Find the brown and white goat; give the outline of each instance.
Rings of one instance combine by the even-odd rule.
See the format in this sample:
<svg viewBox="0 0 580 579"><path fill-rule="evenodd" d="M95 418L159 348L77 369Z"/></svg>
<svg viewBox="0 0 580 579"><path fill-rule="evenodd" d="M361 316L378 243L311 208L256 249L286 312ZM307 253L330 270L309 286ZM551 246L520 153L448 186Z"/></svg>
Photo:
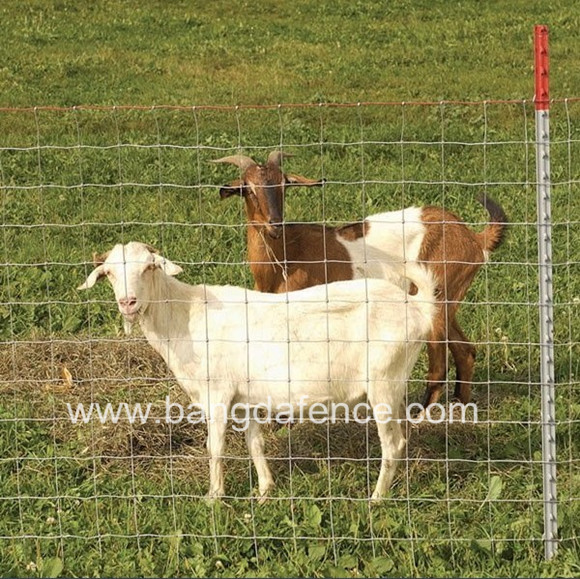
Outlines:
<svg viewBox="0 0 580 579"><path fill-rule="evenodd" d="M284 193L289 185L320 185L324 182L295 175L284 174L280 166L284 154L274 150L265 164L258 164L252 158L242 155L229 156L215 161L234 164L242 170L241 178L220 188L221 199L236 195L244 197L248 221L247 239L249 264L255 281L255 289L263 292L282 293L329 282L365 277L388 277L394 279L400 269L392 266L413 262L427 263L437 281L437 297L439 305L428 345L429 368L423 406L438 402L447 378L447 346L451 352L456 368L455 397L466 405L470 399L476 350L461 328L456 318L458 308L479 269L503 240L508 220L502 208L485 194L478 199L489 213L490 221L483 231L475 233L454 213L436 206L414 207L369 216L363 221L335 227L320 224L284 223Z"/></svg>

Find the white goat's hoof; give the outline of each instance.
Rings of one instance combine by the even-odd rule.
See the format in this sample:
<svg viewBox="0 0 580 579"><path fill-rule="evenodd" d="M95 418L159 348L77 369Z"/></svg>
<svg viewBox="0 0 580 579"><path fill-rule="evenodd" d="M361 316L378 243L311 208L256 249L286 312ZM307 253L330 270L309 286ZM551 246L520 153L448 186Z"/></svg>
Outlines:
<svg viewBox="0 0 580 579"><path fill-rule="evenodd" d="M263 489L264 490L260 489L258 495L259 495L258 504L262 505L266 503L270 496L270 492L272 491L274 487L274 486L273 482Z"/></svg>
<svg viewBox="0 0 580 579"><path fill-rule="evenodd" d="M222 499L225 493L223 491L219 492L213 491L215 492L210 491L205 497L205 502L209 505L213 505L218 501Z"/></svg>

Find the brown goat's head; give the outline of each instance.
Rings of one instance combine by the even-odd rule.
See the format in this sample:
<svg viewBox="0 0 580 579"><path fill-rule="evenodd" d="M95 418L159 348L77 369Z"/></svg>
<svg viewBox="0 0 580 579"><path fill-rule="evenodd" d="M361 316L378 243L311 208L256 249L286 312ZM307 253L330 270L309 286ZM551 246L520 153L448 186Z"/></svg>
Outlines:
<svg viewBox="0 0 580 579"><path fill-rule="evenodd" d="M229 184L220 188L220 195L222 199L235 195L239 195L245 197L249 221L253 224L259 224L264 226L271 237L276 239L280 237L284 218L284 198L285 188L289 186L319 186L323 184L324 180L313 180L299 175L283 174L281 167L282 158L292 156L278 151L274 151L269 154L266 164L258 164L250 157L243 155L235 155L218 159L212 162L219 163L231 163L240 168L242 172L241 178L236 180Z"/></svg>

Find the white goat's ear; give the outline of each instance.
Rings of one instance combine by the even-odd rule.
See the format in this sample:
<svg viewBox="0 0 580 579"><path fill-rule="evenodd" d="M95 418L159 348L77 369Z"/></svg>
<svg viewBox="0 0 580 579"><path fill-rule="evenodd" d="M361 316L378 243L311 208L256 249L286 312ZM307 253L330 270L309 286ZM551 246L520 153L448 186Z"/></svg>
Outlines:
<svg viewBox="0 0 580 579"><path fill-rule="evenodd" d="M105 274L104 273L104 266L100 265L94 269L89 275L86 280L82 285L78 286L77 290L82 290L92 288L98 280L102 278Z"/></svg>
<svg viewBox="0 0 580 579"><path fill-rule="evenodd" d="M181 267L160 255L158 254L153 254L155 266L160 268L168 275L173 276L177 275L183 271Z"/></svg>

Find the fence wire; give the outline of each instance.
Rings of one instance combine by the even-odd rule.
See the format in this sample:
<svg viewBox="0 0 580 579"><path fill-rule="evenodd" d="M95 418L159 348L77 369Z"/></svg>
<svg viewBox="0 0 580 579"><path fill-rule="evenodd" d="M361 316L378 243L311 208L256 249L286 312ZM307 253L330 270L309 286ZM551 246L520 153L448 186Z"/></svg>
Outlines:
<svg viewBox="0 0 580 579"><path fill-rule="evenodd" d="M41 561L58 558L74 573L219 575L269 572L377 574L442 574L490 559L541 561L543 541L539 310L534 109L528 101L464 103L372 103L262 107L6 109L0 110L0 279L0 569L36 571ZM126 337L110 286L99 284L87 295L76 290L92 269L92 254L135 239L152 245L185 270L180 278L187 282L254 287L246 255L246 214L241 198L220 199L219 187L240 176L239 169L209 162L239 152L263 162L273 149L289 153L284 170L326 181L320 189L288 189L285 200L286 222L340 224L362 220L370 214L432 204L455 212L471 228L480 232L489 217L475 199L482 191L502 205L511 223L505 241L476 276L457 317L477 348L473 398L478 410L477 423L424 425L407 431L407 447L388 497L374 505L369 501L380 467L380 445L374 424L334 424L265 428L266 451L277 487L265 505L257 504L255 473L241 435L228 428L226 447L226 499L210 505L204 499L209 484L205 426L167 421L166 398L188 405L172 374L139 333ZM580 488L579 436L580 196L580 101L554 102L551 111L551 164L557 464L560 550L577 550ZM73 423L68 407L151 404L149 420L132 422L122 412L118 421ZM428 364L424 348L408 383L407 403L421 401ZM451 364L444 404L451 400L455 372Z"/></svg>

